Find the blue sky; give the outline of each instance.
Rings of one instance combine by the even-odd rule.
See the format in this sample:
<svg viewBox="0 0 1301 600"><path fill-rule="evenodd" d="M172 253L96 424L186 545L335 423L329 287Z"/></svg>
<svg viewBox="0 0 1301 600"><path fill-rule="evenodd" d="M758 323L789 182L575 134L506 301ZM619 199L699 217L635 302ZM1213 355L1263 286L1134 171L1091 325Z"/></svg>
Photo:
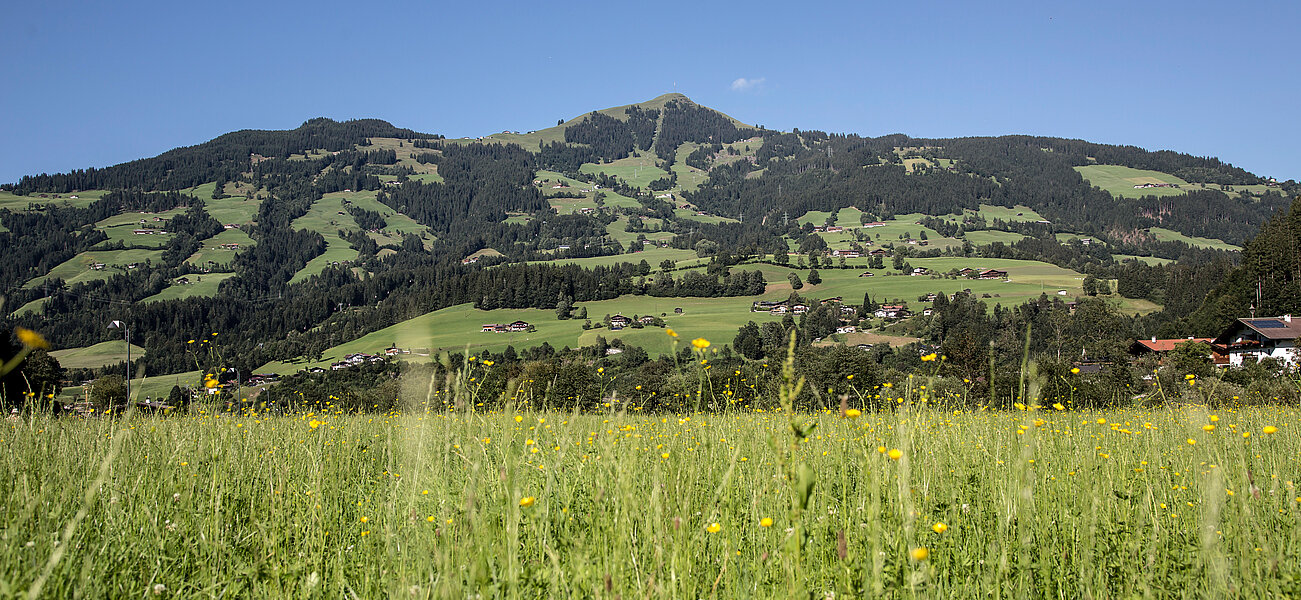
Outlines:
<svg viewBox="0 0 1301 600"><path fill-rule="evenodd" d="M234 129L287 129L313 117L385 119L399 126L456 137L543 128L588 111L645 100L675 90L748 123L873 136L897 132L925 138L1032 133L1216 156L1261 175L1301 179L1297 140L1301 138L1301 53L1288 31L1301 17L1296 2L1039 2L553 3L432 2L428 3L132 2L117 3L11 2L0 8L0 142L0 182L15 182L21 175L114 164L201 142Z"/></svg>

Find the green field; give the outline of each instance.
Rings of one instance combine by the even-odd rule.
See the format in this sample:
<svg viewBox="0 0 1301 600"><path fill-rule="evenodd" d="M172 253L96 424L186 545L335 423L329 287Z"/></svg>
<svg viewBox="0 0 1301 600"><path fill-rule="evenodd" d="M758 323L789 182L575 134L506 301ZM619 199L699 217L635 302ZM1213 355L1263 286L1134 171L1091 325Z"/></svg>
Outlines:
<svg viewBox="0 0 1301 600"><path fill-rule="evenodd" d="M979 216L988 223L992 223L995 219L1007 222L1036 222L1046 219L1031 208L1020 205L1009 207L985 204L981 204L979 210L965 210L962 215L954 214L944 215L939 218L956 223L966 218Z"/></svg>
<svg viewBox="0 0 1301 600"><path fill-rule="evenodd" d="M646 188L649 183L655 180L667 177L668 173L656 166L656 159L653 154L648 153L640 156L625 158L602 164L586 163L579 168L582 173L591 174L603 173L623 180L634 187Z"/></svg>
<svg viewBox="0 0 1301 600"><path fill-rule="evenodd" d="M126 346L124 340L114 340L96 344L88 347L66 349L51 351L50 355L57 359L62 367L75 369L98 368L118 364L126 361ZM144 348L131 344L131 357L133 361L145 357L146 353Z"/></svg>
<svg viewBox="0 0 1301 600"><path fill-rule="evenodd" d="M980 246L989 244L995 242L1002 242L1009 245L1024 239L1024 235L1016 233L993 230L983 230L979 231L969 231L965 233L964 238L975 246Z"/></svg>
<svg viewBox="0 0 1301 600"><path fill-rule="evenodd" d="M847 389L851 409L879 395L899 409L846 419L830 412L788 414L771 398L754 398L741 380L735 406L759 405L724 413L553 412L516 408L473 410L477 396L413 379L402 383L401 410L378 415L323 411L222 413L206 402L187 415L79 419L30 414L6 425L0 471L3 528L11 538L0 550L11 595L29 597L334 597L833 598L1147 597L1280 598L1294 596L1301 573L1301 497L1296 408L1247 408L1214 412L1196 404L1173 409L1093 411L956 411L899 380L896 390ZM457 380L464 382L490 368L474 365Z"/></svg>
<svg viewBox="0 0 1301 600"><path fill-rule="evenodd" d="M208 274L192 274L185 276L192 283L186 284L174 283L159 293L141 300L143 302L162 300L182 299L194 297L213 297L217 295L220 283L234 276L234 273L210 273Z"/></svg>
<svg viewBox="0 0 1301 600"><path fill-rule="evenodd" d="M20 316L29 313L42 314L44 309L45 304L49 302L50 298L44 297L26 303L12 312L11 316Z"/></svg>
<svg viewBox="0 0 1301 600"><path fill-rule="evenodd" d="M717 216L708 214L702 215L696 215L697 210L676 208L674 211L675 218L691 221L714 224L721 223L732 223L739 222L734 218Z"/></svg>
<svg viewBox="0 0 1301 600"><path fill-rule="evenodd" d="M1156 196L1160 197L1181 195L1193 188L1192 184L1172 175L1155 171L1137 169L1115 165L1089 165L1074 167L1090 185L1101 188L1115 196L1133 198L1148 196ZM1146 183L1162 183L1177 184L1181 188L1147 188L1135 189L1134 185L1140 185Z"/></svg>
<svg viewBox="0 0 1301 600"><path fill-rule="evenodd" d="M1112 256L1114 260L1122 262L1126 260L1138 260L1149 265L1162 265L1172 263L1175 260L1148 256L1123 255L1117 254L1113 254Z"/></svg>
<svg viewBox="0 0 1301 600"><path fill-rule="evenodd" d="M90 190L64 194L43 194L34 194L21 196L5 191L0 191L0 209L5 209L17 212L22 211L27 211L30 205L34 204L41 205L65 205L86 208L95 201L103 197L109 191L101 190Z"/></svg>
<svg viewBox="0 0 1301 600"><path fill-rule="evenodd" d="M1220 240L1198 237L1188 236L1172 230L1154 227L1148 231L1159 241L1167 242L1170 241L1176 241L1185 243L1195 247L1234 251L1240 251L1241 247L1226 243Z"/></svg>
<svg viewBox="0 0 1301 600"><path fill-rule="evenodd" d="M1105 246L1106 244L1095 237L1086 235L1071 233L1056 233L1055 236L1058 241L1064 244L1076 239L1090 239L1090 245L1098 245Z"/></svg>
<svg viewBox="0 0 1301 600"><path fill-rule="evenodd" d="M597 191L592 184L572 179L556 172L539 169L536 173L536 179L543 182L540 187L544 196L548 196L548 201L555 210L562 214L574 213L584 208L598 209L594 196ZM609 189L603 189L598 191L605 194L604 204L609 207L634 208L641 206L635 199L616 193ZM582 198L568 198L550 197L549 195L562 192L583 194ZM552 189L552 185L557 182L564 182L568 187L560 190Z"/></svg>
<svg viewBox="0 0 1301 600"><path fill-rule="evenodd" d="M676 191L682 191L695 192L703 182L708 179L708 173L690 165L686 164L687 157L693 152L699 148L699 144L687 142L680 145L676 152L674 164L670 167L678 177Z"/></svg>
<svg viewBox="0 0 1301 600"><path fill-rule="evenodd" d="M653 270L659 270L660 263L666 260L673 260L679 269L702 264L706 261L697 257L696 252L692 250L657 247L635 253L614 255L586 258L572 258L547 261L531 261L530 265L542 263L561 265L576 264L588 268L599 266L606 266L623 263L636 264L645 259L651 266Z"/></svg>
<svg viewBox="0 0 1301 600"><path fill-rule="evenodd" d="M241 229L227 229L210 238L202 241L200 249L188 258L187 262L199 267L217 266L224 267L231 263L238 252L254 245L255 241ZM222 248L221 244L239 244L239 248L233 250ZM209 261L215 265L208 265Z"/></svg>
<svg viewBox="0 0 1301 600"><path fill-rule="evenodd" d="M406 140L397 138L370 138L371 145L366 147L358 147L359 151L372 151L382 149L386 150L391 149L395 151L398 159L396 166L410 168L414 174L407 176L411 179L427 183L436 182L441 183L444 179L437 173L437 165L432 163L422 164L411 157L412 154L435 153L440 152L427 148L417 148Z"/></svg>
<svg viewBox="0 0 1301 600"><path fill-rule="evenodd" d="M326 249L324 253L312 259L290 279L290 284L302 282L319 273L336 262L353 261L358 257L358 251L338 235L339 230L360 230L353 217L347 211L342 201L350 194L340 192L325 195L311 206L306 214L294 220L292 225L295 229L320 232L326 242ZM358 194L373 194L372 191Z"/></svg>
<svg viewBox="0 0 1301 600"><path fill-rule="evenodd" d="M961 240L943 237L938 231L916 224L925 216L918 213L899 215L890 220L882 221L886 225L845 231L841 233L820 233L832 248L844 248L849 246L849 241L854 239L854 231L860 232L868 237L877 246L887 244L904 245L903 237L910 236L914 239L919 239L922 233L926 233L928 245L924 247L916 246L919 250L962 246ZM844 209L837 216L838 222L843 219L848 209Z"/></svg>
<svg viewBox="0 0 1301 600"><path fill-rule="evenodd" d="M835 225L848 228L851 227L860 227L862 211L855 207L848 207L839 210L836 214L836 220ZM824 226L826 220L832 213L825 211L810 211L797 218L796 222L802 224L807 223L811 223L815 226L820 227Z"/></svg>
<svg viewBox="0 0 1301 600"><path fill-rule="evenodd" d="M556 349L593 344L597 335L644 347L652 356L671 350L673 339L658 327L612 331L603 328L584 331L582 319L558 320L554 310L526 309L505 309L483 311L466 304L428 313L331 348L318 363L270 363L259 368L258 372L288 373L312 366L326 366L353 352L377 353L395 344L400 348L458 351L466 349L500 351L513 344L517 349L548 343ZM646 296L625 296L614 300L576 303L588 309L588 316L595 324L607 315L662 315L669 327L730 343L738 328L751 320L758 322L780 319L766 313L750 313L749 308L754 298L658 298ZM520 319L535 325L537 332L481 333L481 325L487 323L509 323ZM675 314L675 308L683 308L683 314Z"/></svg>
<svg viewBox="0 0 1301 600"><path fill-rule="evenodd" d="M637 236L642 235L649 240L669 240L675 237L673 233L664 231L646 232L637 233L625 231L628 221L627 216L622 216L607 226L607 233L626 248L636 242ZM643 218L643 223L649 228L660 224L660 219Z"/></svg>
<svg viewBox="0 0 1301 600"><path fill-rule="evenodd" d="M220 199L212 199L211 194L215 184L209 183L182 191L195 196L204 202L206 211L215 219L224 224L244 225L254 223L261 201L256 199L248 200L242 194ZM232 183L229 189L233 189Z"/></svg>
<svg viewBox="0 0 1301 600"><path fill-rule="evenodd" d="M161 260L162 250L126 249L124 250L94 250L81 253L55 267L45 276L35 278L27 282L23 287L30 288L38 287L47 280L56 278L63 279L69 287L82 282L107 279L114 275L126 272L128 264ZM105 268L97 271L89 268L91 264L96 262L106 264Z"/></svg>

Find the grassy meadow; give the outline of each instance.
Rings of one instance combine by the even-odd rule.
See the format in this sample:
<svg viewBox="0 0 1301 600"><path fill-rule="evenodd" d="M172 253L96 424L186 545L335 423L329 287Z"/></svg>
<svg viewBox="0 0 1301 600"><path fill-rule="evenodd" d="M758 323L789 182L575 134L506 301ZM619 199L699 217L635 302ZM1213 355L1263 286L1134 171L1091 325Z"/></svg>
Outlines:
<svg viewBox="0 0 1301 600"><path fill-rule="evenodd" d="M1073 168L1091 185L1110 192L1113 196L1135 198L1146 196L1156 196L1160 197L1184 195L1193 185L1172 175L1155 171L1138 169L1116 165L1087 165ZM1181 188L1134 188L1133 185L1141 185L1146 183L1162 184L1160 183L1177 184Z"/></svg>
<svg viewBox="0 0 1301 600"><path fill-rule="evenodd" d="M473 375L492 366L469 366L450 387L423 380L402 381L402 410L381 414L345 414L326 405L284 414L261 406L233 414L198 405L189 414L81 419L26 415L0 428L0 489L6 544L0 545L0 583L8 594L35 597L724 597L1286 597L1301 594L1301 490L1296 489L1301 451L1296 408L1171 408L1094 412L1035 407L1009 412L951 410L942 398L928 398L923 379L859 391L846 381L849 412L790 413L773 399L749 398L743 381L724 412L643 414L619 401L597 414L533 411L522 396L501 410L474 410ZM896 410L858 414L858 407L882 399Z"/></svg>
<svg viewBox="0 0 1301 600"><path fill-rule="evenodd" d="M1189 236L1176 231L1162 228L1153 227L1149 230L1153 237L1159 241L1165 242L1174 241L1182 242L1194 247L1233 251L1240 251L1242 248L1217 239Z"/></svg>

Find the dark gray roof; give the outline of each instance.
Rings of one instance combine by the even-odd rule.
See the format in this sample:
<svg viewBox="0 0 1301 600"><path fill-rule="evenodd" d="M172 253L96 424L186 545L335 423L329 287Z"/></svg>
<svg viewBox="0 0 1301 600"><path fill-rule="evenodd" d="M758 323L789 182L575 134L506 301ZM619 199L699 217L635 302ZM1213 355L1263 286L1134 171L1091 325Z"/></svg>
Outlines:
<svg viewBox="0 0 1301 600"><path fill-rule="evenodd" d="M1250 318L1241 318L1215 339L1215 343L1220 344L1226 343L1242 328L1249 328L1265 339L1274 340L1289 340L1301 337L1301 317L1293 318L1289 316L1282 317Z"/></svg>

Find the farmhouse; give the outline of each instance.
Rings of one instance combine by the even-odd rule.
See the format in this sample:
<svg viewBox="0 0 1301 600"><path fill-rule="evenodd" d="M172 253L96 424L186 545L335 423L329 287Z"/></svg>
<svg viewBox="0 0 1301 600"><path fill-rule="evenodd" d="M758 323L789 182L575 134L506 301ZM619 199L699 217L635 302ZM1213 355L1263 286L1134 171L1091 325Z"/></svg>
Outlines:
<svg viewBox="0 0 1301 600"><path fill-rule="evenodd" d="M521 332L526 331L530 328L530 324L524 321L520 320L512 323L508 326L508 330L512 332Z"/></svg>
<svg viewBox="0 0 1301 600"><path fill-rule="evenodd" d="M830 226L826 228L826 232L831 233L839 233L844 231L844 228L840 226Z"/></svg>
<svg viewBox="0 0 1301 600"><path fill-rule="evenodd" d="M1210 344L1214 338L1187 338L1159 339L1154 336L1146 340L1137 340L1129 347L1129 353L1137 358L1147 355L1155 355L1163 362L1166 355L1178 345L1185 343L1201 342ZM1227 363L1227 356L1212 350L1212 357L1218 365Z"/></svg>
<svg viewBox="0 0 1301 600"><path fill-rule="evenodd" d="M912 270L911 275L914 276L920 276L929 275L930 271L928 269L921 267L917 267Z"/></svg>
<svg viewBox="0 0 1301 600"><path fill-rule="evenodd" d="M797 304L790 308L793 313L798 315L807 313L809 308L807 305L801 304Z"/></svg>
<svg viewBox="0 0 1301 600"><path fill-rule="evenodd" d="M979 272L978 277L980 279L1008 279L1008 274L1006 271L994 269L987 269Z"/></svg>
<svg viewBox="0 0 1301 600"><path fill-rule="evenodd" d="M884 227L886 224L883 222L870 222L862 224L862 228L867 228Z"/></svg>
<svg viewBox="0 0 1301 600"><path fill-rule="evenodd" d="M503 324L483 324L482 327L481 332L486 332L490 333L503 332L507 331L507 326Z"/></svg>
<svg viewBox="0 0 1301 600"><path fill-rule="evenodd" d="M874 316L881 318L900 318L908 316L908 312L907 305L882 305L875 311Z"/></svg>
<svg viewBox="0 0 1301 600"><path fill-rule="evenodd" d="M785 307L785 301L764 301L757 301L752 304L752 312L769 311L777 307ZM681 313L681 309L675 309L675 312Z"/></svg>
<svg viewBox="0 0 1301 600"><path fill-rule="evenodd" d="M780 305L772 308L769 312L774 315L778 315L785 314L789 312L789 308L784 305Z"/></svg>
<svg viewBox="0 0 1301 600"><path fill-rule="evenodd" d="M625 327L631 324L632 320L628 317L624 316L620 314L616 314L610 318L610 322L611 326Z"/></svg>
<svg viewBox="0 0 1301 600"><path fill-rule="evenodd" d="M873 277L874 275L875 274L870 271L866 271L862 273L857 277Z"/></svg>
<svg viewBox="0 0 1301 600"><path fill-rule="evenodd" d="M1211 342L1212 350L1227 356L1226 364L1233 366L1240 366L1253 363L1267 358L1272 358L1289 367L1297 366L1301 357L1301 351L1297 347L1297 338L1301 336L1301 319L1294 319L1290 314L1279 317L1238 319Z"/></svg>

